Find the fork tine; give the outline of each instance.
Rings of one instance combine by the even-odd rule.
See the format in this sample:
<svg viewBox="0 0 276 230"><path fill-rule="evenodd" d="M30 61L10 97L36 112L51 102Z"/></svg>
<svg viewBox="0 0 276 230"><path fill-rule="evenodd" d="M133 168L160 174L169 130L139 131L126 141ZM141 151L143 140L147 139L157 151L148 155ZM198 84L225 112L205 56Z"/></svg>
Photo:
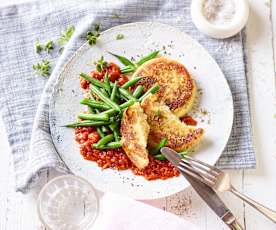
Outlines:
<svg viewBox="0 0 276 230"><path fill-rule="evenodd" d="M183 163L185 162L181 161L178 163L183 166L185 166L190 170L191 170L196 173L200 176L205 178L205 179L209 180L213 183L217 182L216 181L216 176L209 173L209 171L205 169L200 169L204 167L196 165L192 166L194 165L192 165L188 162L189 163Z"/></svg>
<svg viewBox="0 0 276 230"><path fill-rule="evenodd" d="M214 166L208 164L204 162L197 159L193 158L189 156L185 156L186 159L196 162L199 164L203 165L211 169L215 172L219 174L221 171L217 168Z"/></svg>
<svg viewBox="0 0 276 230"><path fill-rule="evenodd" d="M195 173L191 171L189 171L189 169L182 165L179 165L178 168L182 173L185 173L191 176L197 180L198 180L203 183L207 185L208 186L212 187L213 185L214 184L206 180L202 177Z"/></svg>
<svg viewBox="0 0 276 230"><path fill-rule="evenodd" d="M185 159L184 157L182 160L182 162L184 162L205 172L206 173L211 174L209 175L215 177L219 174L208 167L205 166L193 161Z"/></svg>

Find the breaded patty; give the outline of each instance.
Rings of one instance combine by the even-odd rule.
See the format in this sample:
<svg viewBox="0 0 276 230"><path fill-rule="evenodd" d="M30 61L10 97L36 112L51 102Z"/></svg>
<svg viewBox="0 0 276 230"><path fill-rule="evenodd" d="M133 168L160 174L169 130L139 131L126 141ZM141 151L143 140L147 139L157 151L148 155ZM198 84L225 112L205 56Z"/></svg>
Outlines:
<svg viewBox="0 0 276 230"><path fill-rule="evenodd" d="M192 148L199 143L203 136L204 130L193 126L189 126L182 122L180 120L175 114L170 111L169 107L162 102L157 101L157 95L153 94L146 97L141 104L141 108L142 107L147 116L147 120L150 126L150 130L148 138L148 146L153 147L157 145L163 138L167 138L168 141L167 146L177 151L183 151L188 150Z"/></svg>
<svg viewBox="0 0 276 230"><path fill-rule="evenodd" d="M156 58L147 62L138 68L132 77L145 77L138 82L145 87L145 90L149 89L156 82L160 84L160 89L157 93L158 97L158 100L163 102L172 110L174 114L180 117L184 116L191 108L194 102L196 94L196 86L195 82L191 77L184 65L174 60L164 57L159 57L161 58Z"/></svg>
<svg viewBox="0 0 276 230"><path fill-rule="evenodd" d="M123 117L121 123L121 128L122 140L121 138L122 147L126 153L129 158L137 168L142 169L146 167L149 163L147 147L147 141L150 128L147 122L147 117L144 112L139 103L138 102L131 106L124 112Z"/></svg>

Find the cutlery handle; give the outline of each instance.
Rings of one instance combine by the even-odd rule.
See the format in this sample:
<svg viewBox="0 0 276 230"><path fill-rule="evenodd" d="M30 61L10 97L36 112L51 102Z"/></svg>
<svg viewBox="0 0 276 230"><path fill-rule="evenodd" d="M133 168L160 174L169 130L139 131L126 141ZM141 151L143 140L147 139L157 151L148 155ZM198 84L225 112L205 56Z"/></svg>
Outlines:
<svg viewBox="0 0 276 230"><path fill-rule="evenodd" d="M235 220L234 222L229 225L230 229L233 230L243 230L244 228Z"/></svg>
<svg viewBox="0 0 276 230"><path fill-rule="evenodd" d="M239 223L236 219L235 217L230 210L222 217L221 216L222 221L232 230L244 230L244 229Z"/></svg>
<svg viewBox="0 0 276 230"><path fill-rule="evenodd" d="M261 204L257 202L243 194L239 192L233 187L231 187L230 191L238 197L240 198L247 203L263 214L270 219L275 223L276 223L276 211L273 210L268 208Z"/></svg>

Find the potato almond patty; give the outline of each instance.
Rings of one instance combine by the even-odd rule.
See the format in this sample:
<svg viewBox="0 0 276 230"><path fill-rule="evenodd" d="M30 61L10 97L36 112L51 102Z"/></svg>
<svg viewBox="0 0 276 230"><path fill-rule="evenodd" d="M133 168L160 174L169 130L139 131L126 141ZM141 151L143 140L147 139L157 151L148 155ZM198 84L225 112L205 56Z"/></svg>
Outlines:
<svg viewBox="0 0 276 230"><path fill-rule="evenodd" d="M141 104L141 106L146 114L148 123L150 126L150 130L148 138L148 146L153 147L157 145L163 138L167 138L168 141L167 146L177 151L183 151L191 149L200 142L204 133L203 129L192 126L187 125L181 121L177 116L170 111L169 107L162 102L157 101L157 95L153 94L146 97Z"/></svg>
<svg viewBox="0 0 276 230"><path fill-rule="evenodd" d="M132 77L145 77L138 83L144 86L145 90L148 90L154 83L158 83L160 85L160 89L157 93L158 97L158 100L163 102L172 110L174 114L180 117L184 116L191 108L194 102L196 94L196 86L195 82L191 77L184 65L177 61L170 59L166 57L160 57L149 61L144 64L138 68Z"/></svg>
<svg viewBox="0 0 276 230"><path fill-rule="evenodd" d="M121 128L122 140L121 138L122 147L126 153L129 158L137 168L142 169L146 167L149 163L147 147L147 141L150 127L147 121L147 117L144 112L139 103L138 102L131 106L124 112L123 117L121 123Z"/></svg>

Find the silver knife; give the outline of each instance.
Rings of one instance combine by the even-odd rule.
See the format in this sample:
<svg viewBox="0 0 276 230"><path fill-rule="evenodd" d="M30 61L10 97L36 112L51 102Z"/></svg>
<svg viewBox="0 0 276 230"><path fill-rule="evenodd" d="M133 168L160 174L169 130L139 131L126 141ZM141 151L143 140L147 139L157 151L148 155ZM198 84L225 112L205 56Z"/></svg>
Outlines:
<svg viewBox="0 0 276 230"><path fill-rule="evenodd" d="M226 206L213 189L212 189L203 183L184 173L180 171L182 175L186 178L194 189L199 195L207 204L222 220L230 229L235 230L243 230L243 228L238 222L234 216L231 212ZM173 150L169 148L165 147L161 149L161 152L177 169L181 160L180 156Z"/></svg>

